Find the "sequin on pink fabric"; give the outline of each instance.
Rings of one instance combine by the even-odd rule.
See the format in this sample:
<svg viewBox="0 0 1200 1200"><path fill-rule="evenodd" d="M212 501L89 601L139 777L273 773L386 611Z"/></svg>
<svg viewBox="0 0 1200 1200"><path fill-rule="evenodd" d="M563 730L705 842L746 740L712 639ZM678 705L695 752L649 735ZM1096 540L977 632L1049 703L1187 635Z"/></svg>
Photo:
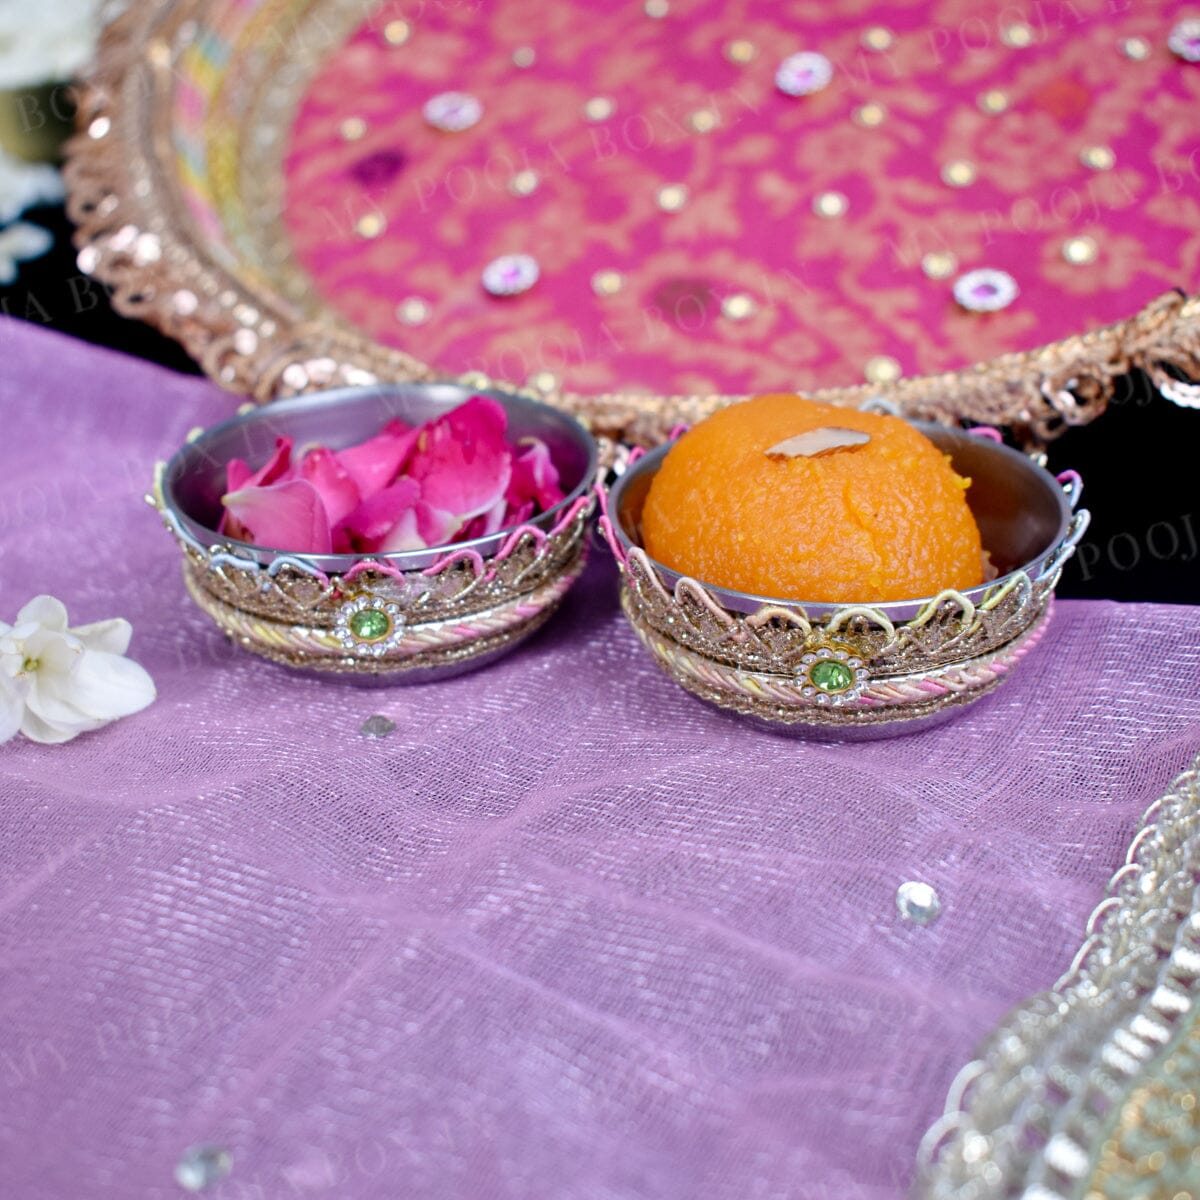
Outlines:
<svg viewBox="0 0 1200 1200"><path fill-rule="evenodd" d="M174 1163L194 1143L228 1148L233 1173L208 1193L223 1200L329 1197L353 1200L743 1200L749 1197L893 1200L909 1185L918 1139L941 1108L952 1076L1009 1007L1064 971L1141 813L1200 746L1200 659L1193 609L1064 601L1047 640L1004 689L949 727L888 743L812 746L756 732L698 705L654 669L619 616L612 564L599 552L557 619L515 656L477 675L406 690L371 691L290 674L230 649L184 595L177 552L140 493L190 427L229 415L236 401L212 387L11 322L1 322L0 581L4 615L42 589L63 597L78 622L125 615L136 628L131 653L155 675L161 698L145 713L59 748L15 742L0 749L0 1195L28 1200L81 1196L172 1200ZM894 892L908 878L936 886L943 915L926 929L899 920ZM375 712L396 722L391 736L364 738L358 727Z"/></svg>

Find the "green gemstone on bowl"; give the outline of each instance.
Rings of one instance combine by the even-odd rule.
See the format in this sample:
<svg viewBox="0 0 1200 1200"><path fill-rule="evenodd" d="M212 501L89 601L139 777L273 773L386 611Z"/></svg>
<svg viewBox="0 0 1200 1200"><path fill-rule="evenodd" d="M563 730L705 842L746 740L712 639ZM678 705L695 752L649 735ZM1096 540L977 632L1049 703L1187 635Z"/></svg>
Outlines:
<svg viewBox="0 0 1200 1200"><path fill-rule="evenodd" d="M854 675L850 668L843 662L831 659L817 661L810 669L809 676L811 683L823 692L832 693L840 693L849 689L854 684Z"/></svg>
<svg viewBox="0 0 1200 1200"><path fill-rule="evenodd" d="M360 641L369 642L376 642L387 636L391 629L391 621L385 613L377 609L367 608L355 612L350 618L349 627L353 636Z"/></svg>

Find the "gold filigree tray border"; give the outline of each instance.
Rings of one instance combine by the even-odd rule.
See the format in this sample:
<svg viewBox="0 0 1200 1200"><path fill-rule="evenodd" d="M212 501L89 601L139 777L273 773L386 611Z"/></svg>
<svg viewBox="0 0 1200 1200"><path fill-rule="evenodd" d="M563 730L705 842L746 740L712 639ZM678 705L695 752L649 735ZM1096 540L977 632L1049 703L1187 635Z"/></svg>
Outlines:
<svg viewBox="0 0 1200 1200"><path fill-rule="evenodd" d="M117 311L150 323L180 342L218 384L263 402L325 386L446 377L435 366L373 341L317 302L288 255L277 220L271 218L285 132L306 84L323 59L366 14L366 0L270 0L236 13L214 0L148 0L128 9L106 29L94 71L78 88L79 131L67 148L68 211L77 225L80 268L107 285ZM1008 427L1023 445L1036 449L1069 427L1086 423L1104 411L1118 379L1138 367L1172 401L1199 408L1200 342L1200 298L1170 291L1123 322L953 372L813 391L814 399L855 407L879 395L910 417L952 423L960 420ZM180 166L175 91L211 38L238 21L240 44L248 48L230 85L214 89L207 139L207 183L235 217L219 228L190 202ZM674 425L693 422L741 396L547 393L505 385L576 412L598 434L645 445L660 442ZM461 381L479 387L492 382L471 373ZM262 227L274 230L270 238L255 240Z"/></svg>

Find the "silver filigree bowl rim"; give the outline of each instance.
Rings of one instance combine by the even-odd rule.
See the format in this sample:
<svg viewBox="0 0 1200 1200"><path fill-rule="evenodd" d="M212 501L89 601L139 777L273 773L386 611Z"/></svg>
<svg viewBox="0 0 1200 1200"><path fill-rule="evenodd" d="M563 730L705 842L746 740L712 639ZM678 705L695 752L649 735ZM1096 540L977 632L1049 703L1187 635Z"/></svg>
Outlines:
<svg viewBox="0 0 1200 1200"><path fill-rule="evenodd" d="M376 384L328 389L270 403L220 423L189 439L167 463L160 480L164 511L190 540L206 548L229 550L262 566L291 562L331 575L343 575L362 562L380 562L399 572L425 570L452 554L477 554L482 560L496 555L519 527L529 526L549 534L589 496L598 468L597 442L579 420L566 411L523 395L492 387L472 388L455 381ZM219 512L225 465L231 457L240 457L254 465L266 460L278 436L293 436L297 449L313 442L339 449L372 437L393 416L413 425L448 411L475 395L496 399L507 410L510 443L533 435L545 441L567 492L563 500L519 526L509 526L485 537L413 551L386 553L313 554L251 544L217 532L213 518Z"/></svg>
<svg viewBox="0 0 1200 1200"><path fill-rule="evenodd" d="M1034 581L1066 560L1063 551L1081 534L1085 522L1072 520L1083 484L1077 473L1065 472L1057 478L1031 458L999 441L992 430L972 431L914 419L909 422L949 455L956 471L973 479L966 496L982 532L984 549L1007 568L995 578L954 593L978 605L1023 574ZM802 611L810 619L823 620L847 609L869 608L898 625L919 615L937 596L890 602L828 602L766 596L724 588L671 569L648 554L640 536L640 512L646 489L674 442L667 442L637 459L608 490L608 511L614 534L625 554L636 548L645 554L669 594L681 580L693 579L720 605L732 613L752 614L767 606Z"/></svg>

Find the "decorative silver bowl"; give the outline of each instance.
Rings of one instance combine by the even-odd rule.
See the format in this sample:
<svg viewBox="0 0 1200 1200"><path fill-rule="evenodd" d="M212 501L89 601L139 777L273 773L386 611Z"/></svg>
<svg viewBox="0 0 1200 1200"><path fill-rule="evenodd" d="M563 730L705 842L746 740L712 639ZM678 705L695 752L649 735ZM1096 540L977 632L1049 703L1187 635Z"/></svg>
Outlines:
<svg viewBox="0 0 1200 1200"><path fill-rule="evenodd" d="M1075 511L1082 483L1073 471L1055 478L1029 458L1002 444L993 430L962 431L931 423L913 423L951 457L955 471L972 479L968 499L997 578L974 588L901 602L839 605L751 595L721 588L676 573L649 557L642 545L641 513L651 482L670 445L634 459L607 494L601 526L621 568L623 610L644 646L673 680L705 701L787 731L827 738L880 737L906 732L946 719L997 687L1044 633L1060 571L1089 524L1086 510Z"/></svg>
<svg viewBox="0 0 1200 1200"><path fill-rule="evenodd" d="M277 663L374 682L418 682L480 666L515 647L548 619L583 568L598 449L592 437L574 417L539 401L492 389L470 389L454 383L416 383L330 390L270 404L196 435L166 464L159 464L152 501L184 551L184 580L193 599L235 643ZM505 406L511 441L535 435L545 443L560 474L565 500L523 525L452 546L388 554L297 554L232 540L217 532L227 461L235 456L254 464L267 460L279 436L291 436L298 447L313 442L339 449L372 437L392 417L417 425L458 405L473 395L487 395Z"/></svg>

